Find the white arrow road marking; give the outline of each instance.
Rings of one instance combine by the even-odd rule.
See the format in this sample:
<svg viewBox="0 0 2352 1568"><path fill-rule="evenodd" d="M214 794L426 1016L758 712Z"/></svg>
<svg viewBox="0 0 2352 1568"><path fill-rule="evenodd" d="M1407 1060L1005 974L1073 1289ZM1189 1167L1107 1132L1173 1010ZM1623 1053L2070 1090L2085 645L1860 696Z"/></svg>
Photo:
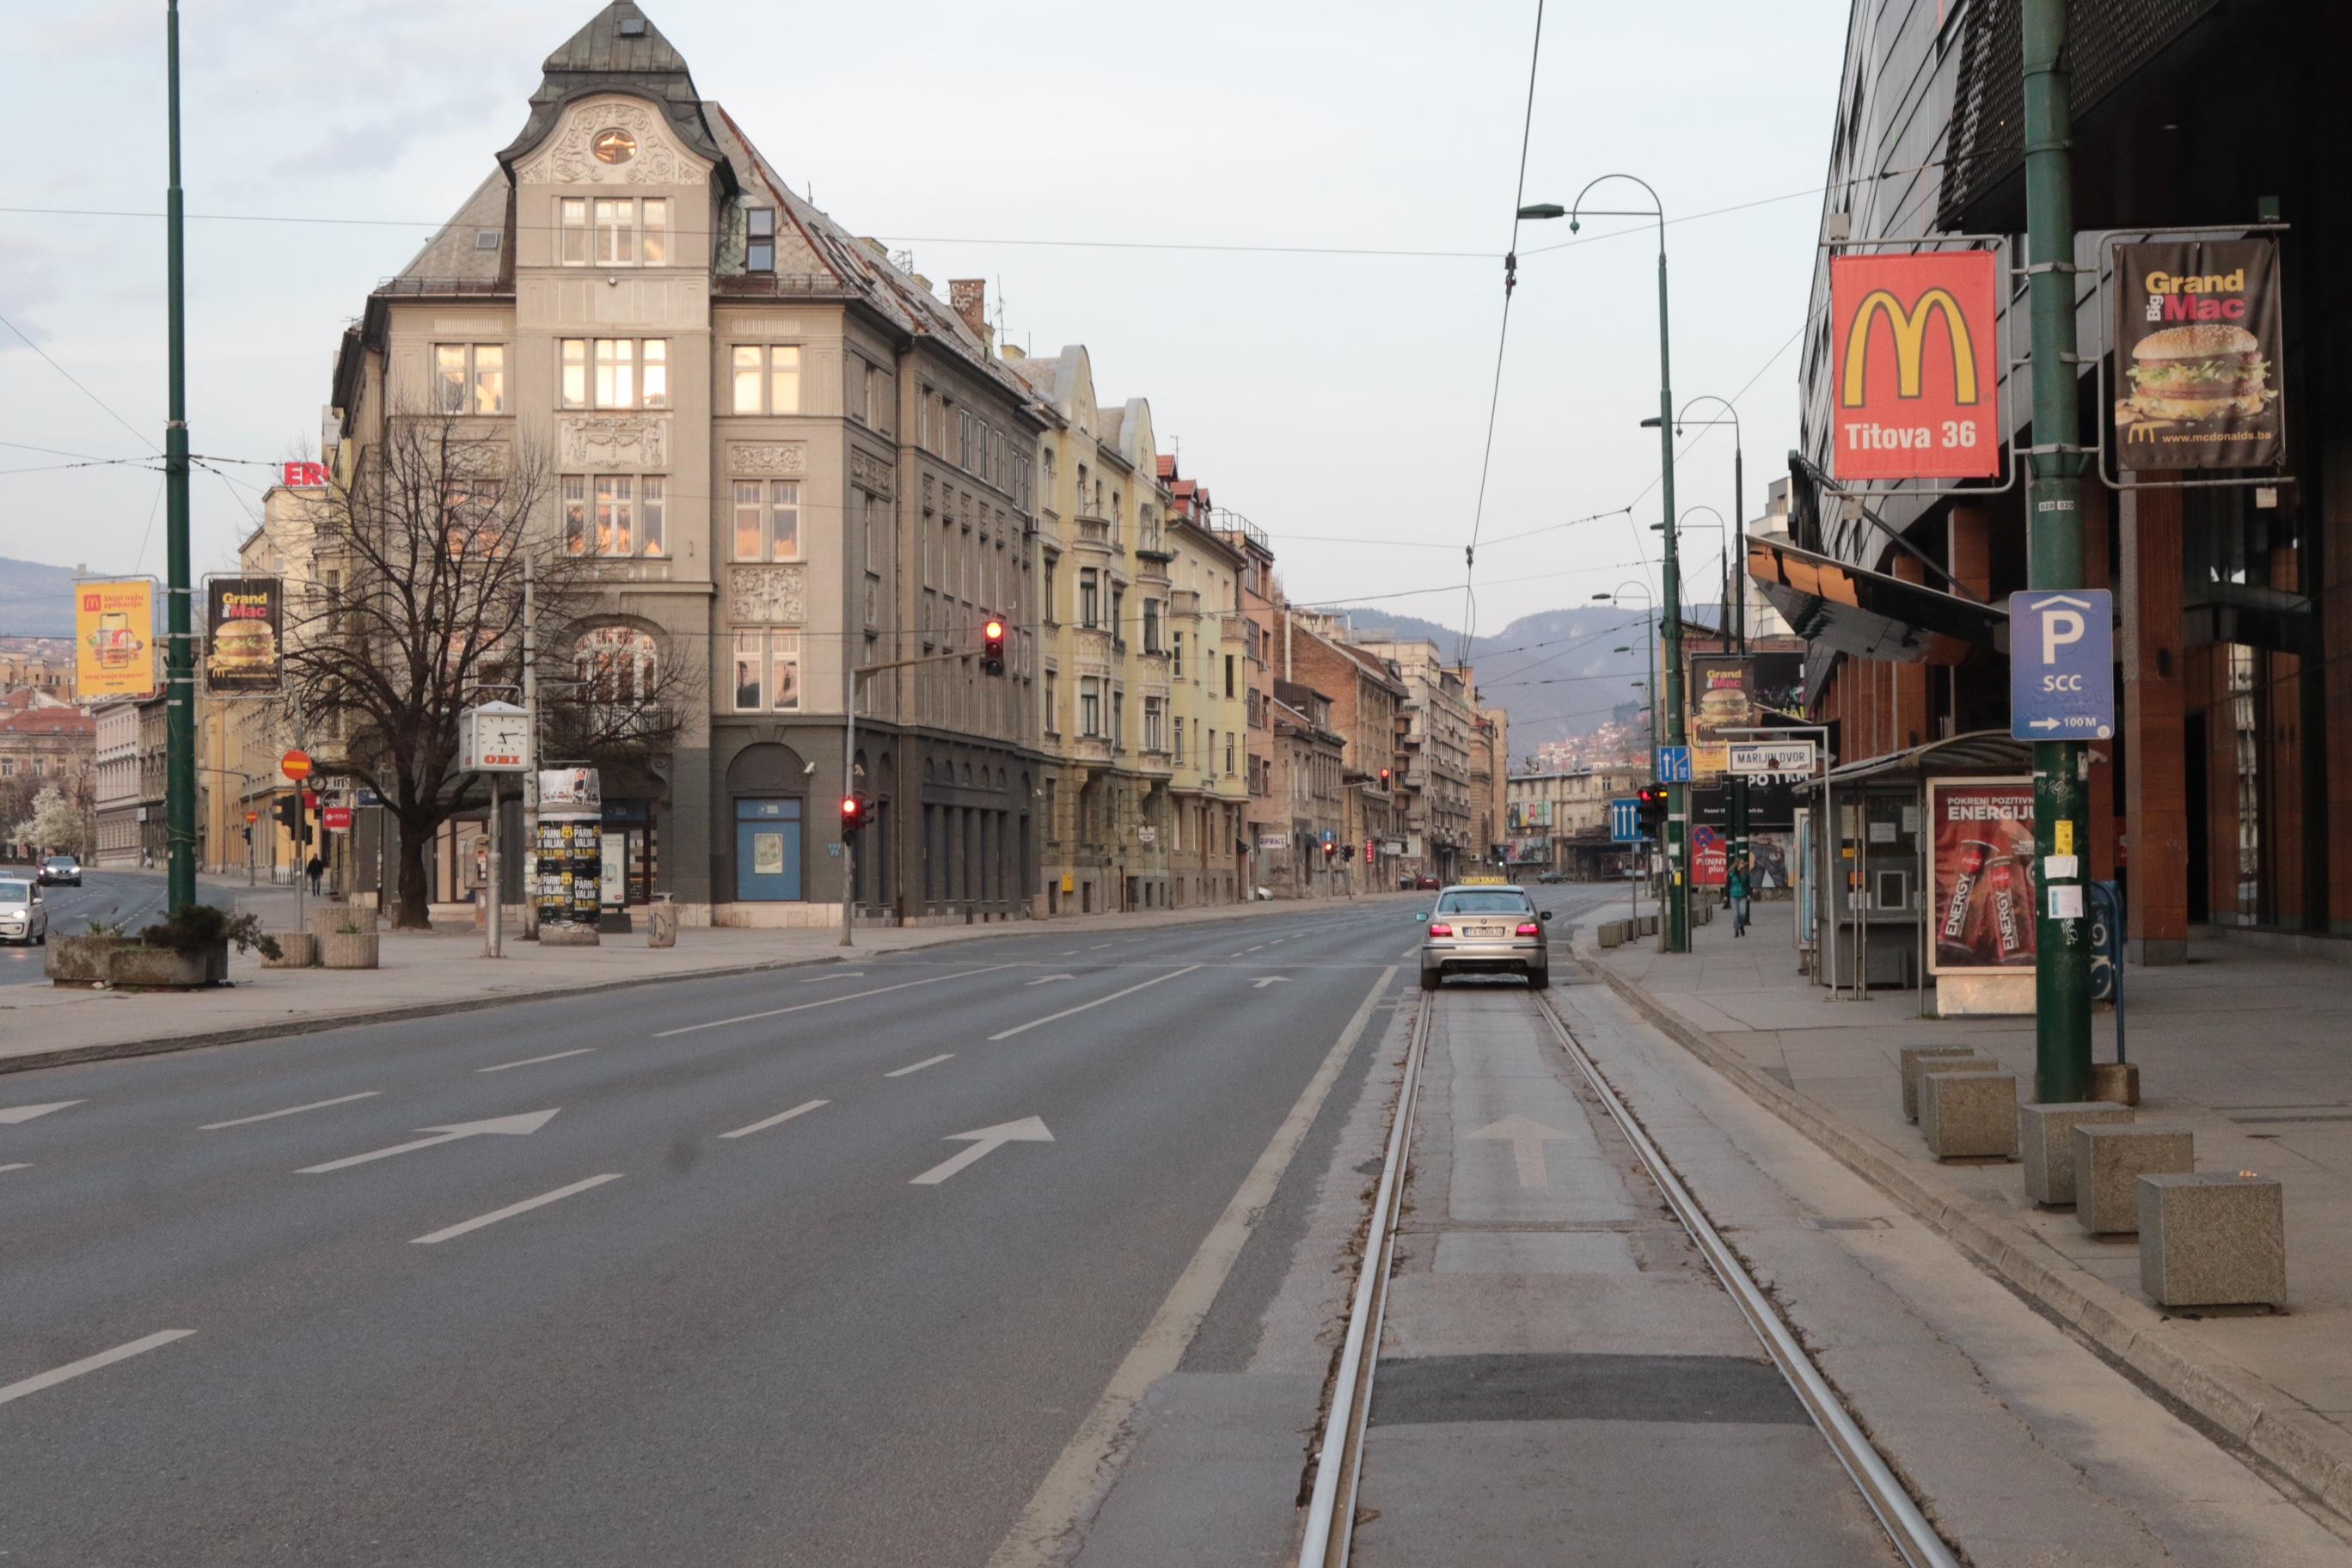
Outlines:
<svg viewBox="0 0 2352 1568"><path fill-rule="evenodd" d="M1288 976L1276 975L1259 978L1254 984L1254 988L1262 990L1272 984L1288 983Z"/></svg>
<svg viewBox="0 0 2352 1568"><path fill-rule="evenodd" d="M1068 973L1054 973L1055 974L1042 975L1024 983L1028 987L1053 982L1074 980L1077 976Z"/></svg>
<svg viewBox="0 0 2352 1568"><path fill-rule="evenodd" d="M1547 1141L1565 1139L1568 1133L1514 1113L1471 1133L1473 1140L1506 1142L1512 1143L1519 1187L1538 1189L1549 1184L1543 1144Z"/></svg>
<svg viewBox="0 0 2352 1568"><path fill-rule="evenodd" d="M0 1387L0 1405L194 1334L194 1330L178 1329L162 1331L18 1382Z"/></svg>
<svg viewBox="0 0 2352 1568"><path fill-rule="evenodd" d="M296 1173L324 1173L443 1143L483 1134L528 1135L544 1127L559 1111L561 1108L417 1130L431 1136L301 1169Z"/></svg>
<svg viewBox="0 0 2352 1568"><path fill-rule="evenodd" d="M1039 1026L1087 1011L1202 968L1202 964L1192 964L1123 989L1105 996L997 1033L989 1037L991 1043L1001 1041Z"/></svg>
<svg viewBox="0 0 2352 1568"><path fill-rule="evenodd" d="M661 1038L838 1005L849 1001L992 972L1015 966L1010 963L1001 963L817 1000L813 1002L660 1031L653 1037Z"/></svg>
<svg viewBox="0 0 2352 1568"><path fill-rule="evenodd" d="M593 1054L598 1047L580 1047L573 1049L516 1060L476 1069L478 1073L493 1073L565 1058L583 1054Z"/></svg>
<svg viewBox="0 0 2352 1568"><path fill-rule="evenodd" d="M765 1130L829 1104L829 1100L814 1100L743 1127L719 1135L727 1139L739 1139Z"/></svg>
<svg viewBox="0 0 2352 1568"><path fill-rule="evenodd" d="M1017 1121L952 1135L942 1141L970 1141L971 1147L910 1180L910 1184L939 1184L1008 1142L1053 1142L1053 1136L1039 1117L1032 1116Z"/></svg>
<svg viewBox="0 0 2352 1568"><path fill-rule="evenodd" d="M946 1053L932 1057L900 1068L886 1073L884 1077L893 1079L907 1076L953 1058L953 1053Z"/></svg>
<svg viewBox="0 0 2352 1568"><path fill-rule="evenodd" d="M517 1203L411 1240L413 1245L435 1245L621 1178L620 1173L597 1175Z"/></svg>
<svg viewBox="0 0 2352 1568"><path fill-rule="evenodd" d="M203 1125L199 1130L208 1131L230 1128L296 1114L379 1096L383 1091L362 1091L357 1093L259 1114Z"/></svg>
<svg viewBox="0 0 2352 1568"><path fill-rule="evenodd" d="M863 977L867 972L858 971L825 973L803 978L797 983L803 984L818 983L847 978Z"/></svg>
<svg viewBox="0 0 2352 1568"><path fill-rule="evenodd" d="M0 1108L0 1125L20 1124L47 1114L87 1102L81 1099L66 1101L4 1108Z"/></svg>

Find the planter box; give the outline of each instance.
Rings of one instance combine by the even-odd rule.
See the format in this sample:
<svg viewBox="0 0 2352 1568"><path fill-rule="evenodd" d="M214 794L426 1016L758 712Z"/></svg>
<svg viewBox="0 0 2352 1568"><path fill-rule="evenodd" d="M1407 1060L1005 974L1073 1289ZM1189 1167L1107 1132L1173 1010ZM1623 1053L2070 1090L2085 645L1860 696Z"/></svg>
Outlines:
<svg viewBox="0 0 2352 1568"><path fill-rule="evenodd" d="M226 978L227 943L224 941L193 955L184 955L167 948L148 947L142 943L126 943L115 949L109 956L108 979L114 987L124 989L194 989L219 984Z"/></svg>
<svg viewBox="0 0 2352 1568"><path fill-rule="evenodd" d="M352 933L334 931L317 937L321 965L327 969L372 970L379 966L379 935L373 931Z"/></svg>
<svg viewBox="0 0 2352 1568"><path fill-rule="evenodd" d="M355 927L361 933L373 934L379 930L378 915L374 910L334 903L306 910L306 926L311 935L322 938L335 934L345 925Z"/></svg>
<svg viewBox="0 0 2352 1568"><path fill-rule="evenodd" d="M99 985L110 983L110 964L112 952L127 945L139 945L131 938L52 935L46 945L45 973L55 985Z"/></svg>
<svg viewBox="0 0 2352 1568"><path fill-rule="evenodd" d="M276 937L282 952L278 959L262 958L263 967L277 969L299 969L310 967L318 963L320 939L311 933L280 933Z"/></svg>

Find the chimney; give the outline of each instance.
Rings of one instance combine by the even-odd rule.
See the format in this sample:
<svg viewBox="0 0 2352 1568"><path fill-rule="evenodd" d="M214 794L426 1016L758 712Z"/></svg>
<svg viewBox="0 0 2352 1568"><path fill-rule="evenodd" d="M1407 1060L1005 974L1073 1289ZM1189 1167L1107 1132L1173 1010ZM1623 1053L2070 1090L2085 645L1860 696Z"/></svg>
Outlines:
<svg viewBox="0 0 2352 1568"><path fill-rule="evenodd" d="M950 279L949 300L951 307L982 344L992 347L992 333L986 318L985 280L976 279Z"/></svg>

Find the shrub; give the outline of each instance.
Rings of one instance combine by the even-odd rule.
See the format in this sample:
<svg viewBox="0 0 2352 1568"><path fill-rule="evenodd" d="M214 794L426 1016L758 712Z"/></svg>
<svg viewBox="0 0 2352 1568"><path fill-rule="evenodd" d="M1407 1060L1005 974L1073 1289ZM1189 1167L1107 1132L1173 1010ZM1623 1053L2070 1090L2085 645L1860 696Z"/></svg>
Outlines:
<svg viewBox="0 0 2352 1568"><path fill-rule="evenodd" d="M140 933L142 941L149 946L170 949L185 958L194 958L224 941L233 943L242 952L251 949L272 960L280 957L282 950L275 938L262 930L258 917L249 911L232 916L214 906L198 903L179 906L165 921L151 925Z"/></svg>

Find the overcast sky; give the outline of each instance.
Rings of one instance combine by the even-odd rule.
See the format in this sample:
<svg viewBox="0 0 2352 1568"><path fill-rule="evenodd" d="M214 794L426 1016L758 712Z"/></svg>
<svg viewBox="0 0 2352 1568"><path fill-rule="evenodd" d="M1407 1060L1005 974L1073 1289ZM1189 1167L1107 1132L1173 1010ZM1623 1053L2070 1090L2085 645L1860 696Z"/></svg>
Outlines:
<svg viewBox="0 0 2352 1568"><path fill-rule="evenodd" d="M1042 353L1086 342L1106 402L1141 395L1189 473L1273 535L1293 595L1326 601L1459 584L1477 495L1528 81L1534 0L1405 4L906 4L872 7L648 0L648 14L784 175L854 231L885 237L934 281L984 276L1012 339ZM195 0L184 15L184 157L189 212L189 233L190 422L196 452L266 461L314 445L340 329L467 195L521 124L545 55L595 13L592 0L436 0L322 7L311 0ZM1671 219L1675 397L1741 394L1751 517L1795 436L1795 374L1846 15L1833 0L1628 5L1550 0L1536 94L1526 199L1568 203L1591 176L1631 170L1658 188ZM1634 513L1482 549L1476 564L1481 628L1613 587L1654 551L1655 437L1636 427L1657 402L1653 245L1624 218L1598 218L1573 247L1565 222L1526 226L1483 526L1488 540L1633 504ZM118 572L163 570L160 475L133 467L21 472L85 457L143 458L164 413L163 237L159 220L0 211L0 310L97 399L2 330L0 554ZM159 211L164 181L163 0L29 7L10 30L12 116L44 153L0 176L0 206ZM258 494L199 473L194 500L197 570L229 565ZM1717 430L1680 464L1680 502L1729 509L1731 445ZM1471 252L1423 258L1183 251L1154 243ZM1459 592L1383 601L1458 625ZM1696 531L1685 546L1711 579L1720 534ZM1637 187L1612 182L1594 205L1639 205ZM267 468L228 468L257 488Z"/></svg>

